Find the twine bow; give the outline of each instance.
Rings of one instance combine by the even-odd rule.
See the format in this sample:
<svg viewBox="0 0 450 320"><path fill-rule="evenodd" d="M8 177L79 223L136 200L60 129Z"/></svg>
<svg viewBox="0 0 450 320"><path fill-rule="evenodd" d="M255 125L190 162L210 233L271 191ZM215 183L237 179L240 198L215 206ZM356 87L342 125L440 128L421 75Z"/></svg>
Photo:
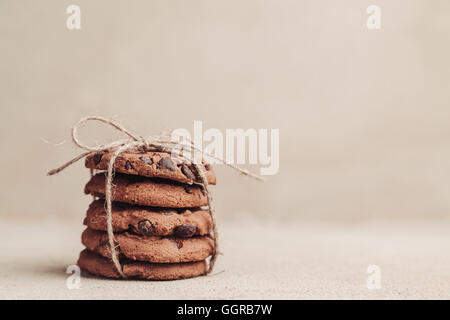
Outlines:
<svg viewBox="0 0 450 320"><path fill-rule="evenodd" d="M108 151L114 151L109 161L107 171L107 175L105 183L105 193L107 220L107 231L112 260L117 270L121 277L126 278L117 255L112 223L112 207L111 192L115 161L120 153L131 150L144 152L151 151L169 153L186 150L192 153L198 152L209 157L236 170L242 174L261 181L261 177L237 166L226 162L223 159L204 152L195 146L193 142L185 139L186 143L177 142L163 136L154 136L147 139L136 135L129 131L119 124L105 118L97 116L89 116L81 119L72 127L72 140L79 148L86 151L55 169L48 171L47 175L54 175L83 158L93 153ZM107 144L94 147L88 146L80 142L78 135L78 130L82 125L89 121L99 121L107 124L129 137L126 139L121 139ZM212 198L208 188L208 182L203 167L185 153L181 154L177 156L192 163L198 174L201 182L194 182L202 187L207 197L208 205L208 210L213 222L213 234L214 248L209 263L207 275L213 270L218 253L218 233L216 225L214 210L212 207Z"/></svg>

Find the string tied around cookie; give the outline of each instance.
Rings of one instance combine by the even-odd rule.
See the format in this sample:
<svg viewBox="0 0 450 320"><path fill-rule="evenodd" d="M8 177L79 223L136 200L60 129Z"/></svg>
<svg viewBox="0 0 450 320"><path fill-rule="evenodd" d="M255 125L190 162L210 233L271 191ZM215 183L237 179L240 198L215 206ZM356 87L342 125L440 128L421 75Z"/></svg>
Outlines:
<svg viewBox="0 0 450 320"><path fill-rule="evenodd" d="M261 181L262 177L230 163L219 157L206 153L202 150L196 147L194 143L187 139L183 142L174 141L163 135L153 136L147 139L141 136L136 135L118 123L102 117L96 116L87 116L79 120L72 128L72 141L81 149L85 151L57 168L48 171L47 175L53 175L58 173L80 160L93 153L108 151L114 151L108 163L105 185L105 196L107 219L107 227L108 241L111 254L111 258L116 269L122 278L126 278L121 266L116 249L112 223L112 186L114 171L114 166L116 159L122 152L129 151L151 151L169 153L186 150L192 153L199 152L202 156L206 156L237 171L241 174L252 178ZM102 122L111 126L128 137L127 139L120 139L110 143L93 147L83 144L78 137L78 131L81 126L90 121L97 121ZM215 217L215 213L212 204L212 197L208 187L208 181L202 165L201 165L186 153L181 153L177 154L182 160L190 161L196 170L200 179L200 183L195 183L202 187L206 195L208 204L208 210L213 223L213 234L214 248L209 263L207 274L211 273L213 269L219 252L218 247L218 232Z"/></svg>

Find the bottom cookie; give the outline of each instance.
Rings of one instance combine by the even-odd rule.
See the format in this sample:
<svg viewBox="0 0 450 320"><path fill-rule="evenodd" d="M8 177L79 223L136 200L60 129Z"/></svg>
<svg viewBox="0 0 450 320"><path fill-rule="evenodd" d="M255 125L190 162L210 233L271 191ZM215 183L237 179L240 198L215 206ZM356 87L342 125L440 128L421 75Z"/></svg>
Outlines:
<svg viewBox="0 0 450 320"><path fill-rule="evenodd" d="M128 277L136 279L153 280L173 280L189 278L204 275L207 270L207 266L206 261L189 262L181 263L152 263L125 260L121 262L123 273ZM112 278L121 278L112 261L86 249L81 252L77 263L80 268L92 274Z"/></svg>

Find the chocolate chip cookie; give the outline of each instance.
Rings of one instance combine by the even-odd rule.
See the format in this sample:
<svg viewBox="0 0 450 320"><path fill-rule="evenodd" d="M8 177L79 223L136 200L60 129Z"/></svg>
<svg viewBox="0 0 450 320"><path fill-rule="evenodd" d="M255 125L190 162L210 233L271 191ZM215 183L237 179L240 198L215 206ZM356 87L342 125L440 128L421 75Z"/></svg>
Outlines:
<svg viewBox="0 0 450 320"><path fill-rule="evenodd" d="M212 231L212 221L208 210L194 209L190 210L180 209L182 210L155 208L129 205L124 203L113 202L112 207L112 223L114 232L128 231L145 236L173 236L183 238L187 237L207 235ZM102 200L95 200L90 205L83 223L91 229L105 231L107 230L105 202Z"/></svg>
<svg viewBox="0 0 450 320"><path fill-rule="evenodd" d="M114 166L115 171L121 173L151 177L162 178L189 184L201 181L195 168L192 164L172 156L168 153L156 152L145 152L141 153L129 152L123 152L116 158ZM85 166L92 169L107 170L107 169L112 152L98 152L87 156L85 160ZM216 184L216 177L211 165L206 163L202 163L208 183L214 185Z"/></svg>
<svg viewBox="0 0 450 320"><path fill-rule="evenodd" d="M122 259L121 262L123 273L128 277L137 279L154 280L172 280L189 278L206 274L207 266L205 261L201 261L181 263L154 263L133 261L126 259ZM121 277L110 259L105 258L95 253L85 249L81 252L77 263L80 268L92 274L112 278L119 278Z"/></svg>
<svg viewBox="0 0 450 320"><path fill-rule="evenodd" d="M212 254L214 246L214 242L209 236L201 236L189 238L161 237L144 237L126 232L124 233L116 233L115 238L117 245L117 253L121 256L134 260L158 263L175 263L196 261L200 261L205 259ZM100 231L92 230L88 228L82 233L82 242L90 251L94 251L107 258L111 257L110 248L107 233Z"/></svg>
<svg viewBox="0 0 450 320"><path fill-rule="evenodd" d="M178 183L152 179L146 177L120 174L115 174L113 179L112 194L112 200L126 203L169 208L188 208L199 207L207 205L207 198L200 186L196 185L185 185ZM85 187L85 193L102 197L105 195L105 183L106 177L104 173L99 173L91 178Z"/></svg>

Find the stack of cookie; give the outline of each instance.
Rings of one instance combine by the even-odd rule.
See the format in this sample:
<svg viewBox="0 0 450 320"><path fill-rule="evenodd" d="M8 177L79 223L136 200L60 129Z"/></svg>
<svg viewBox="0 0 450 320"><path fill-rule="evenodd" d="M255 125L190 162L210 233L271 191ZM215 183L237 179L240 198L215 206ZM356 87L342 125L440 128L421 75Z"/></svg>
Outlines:
<svg viewBox="0 0 450 320"><path fill-rule="evenodd" d="M187 278L203 275L207 270L206 258L212 254L214 249L214 242L210 235L214 226L208 210L201 208L208 204L207 197L202 188L194 183L201 181L193 165L166 153L154 152L135 153L131 152L123 152L116 159L114 168L115 172L111 194L112 204L112 223L116 245L116 250L124 275L131 278L154 280L167 280ZM85 187L85 193L96 197L90 205L84 223L87 227L82 236L82 243L87 248L80 253L78 264L81 268L93 274L114 278L120 277L112 261L107 232L105 193L106 172L100 172L92 177ZM107 170L112 152L105 151L87 156L85 164L87 168L98 170ZM203 163L204 171L209 184L216 184L216 178L210 165Z"/></svg>

